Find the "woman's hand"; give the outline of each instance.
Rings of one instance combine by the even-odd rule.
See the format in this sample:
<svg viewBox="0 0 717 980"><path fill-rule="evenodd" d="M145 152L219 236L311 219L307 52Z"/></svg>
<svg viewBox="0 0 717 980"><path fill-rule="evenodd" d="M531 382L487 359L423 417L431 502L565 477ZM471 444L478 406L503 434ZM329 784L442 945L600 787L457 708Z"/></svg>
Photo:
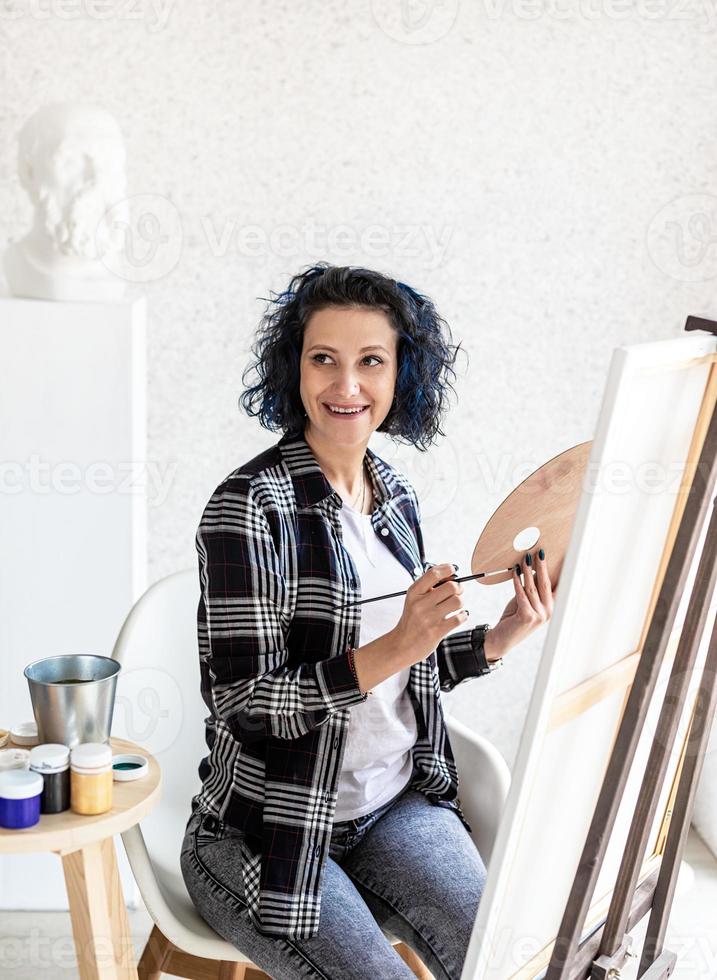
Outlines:
<svg viewBox="0 0 717 980"><path fill-rule="evenodd" d="M449 563L434 565L408 588L401 617L393 632L395 640L406 656L406 666L416 663L428 656L455 626L466 621L468 614L460 597L464 590L462 584L451 579L455 576L455 567Z"/></svg>
<svg viewBox="0 0 717 980"><path fill-rule="evenodd" d="M498 658L524 639L540 626L549 620L552 614L557 589L552 589L548 571L547 556L541 560L537 551L532 554L532 563L528 564L526 555L523 560L522 570L525 581L524 586L515 565L512 576L515 594L508 603L499 621L486 635L486 655L489 660Z"/></svg>

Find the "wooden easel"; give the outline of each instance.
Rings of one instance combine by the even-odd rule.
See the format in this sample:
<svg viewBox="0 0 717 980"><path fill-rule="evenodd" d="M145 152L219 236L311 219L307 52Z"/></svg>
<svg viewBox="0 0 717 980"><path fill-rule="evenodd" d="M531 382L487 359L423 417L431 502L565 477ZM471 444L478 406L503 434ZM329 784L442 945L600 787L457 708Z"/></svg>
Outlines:
<svg viewBox="0 0 717 980"><path fill-rule="evenodd" d="M717 497L712 503L712 513L686 615L606 920L580 943L581 935L657 680L708 509L710 493L717 483L717 401L707 407L707 430L643 648L547 971L544 980L619 980L621 969L633 953L629 931L651 910L638 971L641 980L663 980L672 974L678 957L663 946L680 863L689 828L693 804L717 703L717 620L711 636L691 722L660 866L638 885L639 874L699 648L717 578ZM717 335L717 322L689 316L684 330L703 330Z"/></svg>

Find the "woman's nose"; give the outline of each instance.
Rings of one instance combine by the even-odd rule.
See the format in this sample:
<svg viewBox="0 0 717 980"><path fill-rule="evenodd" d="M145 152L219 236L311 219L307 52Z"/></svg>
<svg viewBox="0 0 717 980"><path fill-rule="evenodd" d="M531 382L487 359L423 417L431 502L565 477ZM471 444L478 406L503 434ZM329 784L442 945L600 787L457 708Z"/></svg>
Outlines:
<svg viewBox="0 0 717 980"><path fill-rule="evenodd" d="M351 397L356 395L360 390L360 385L355 376L350 372L345 372L335 379L335 389L337 394L343 397Z"/></svg>

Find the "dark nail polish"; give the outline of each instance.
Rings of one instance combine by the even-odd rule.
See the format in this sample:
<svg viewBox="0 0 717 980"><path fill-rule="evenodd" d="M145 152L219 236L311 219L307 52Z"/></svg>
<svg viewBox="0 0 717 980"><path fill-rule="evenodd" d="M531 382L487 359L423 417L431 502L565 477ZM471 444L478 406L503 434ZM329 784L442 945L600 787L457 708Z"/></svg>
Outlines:
<svg viewBox="0 0 717 980"><path fill-rule="evenodd" d="M467 617L469 614L469 610L465 609L467 610L464 610Z"/></svg>
<svg viewBox="0 0 717 980"><path fill-rule="evenodd" d="M521 568L519 564L516 564L514 567L517 575L520 576L521 572Z"/></svg>
<svg viewBox="0 0 717 980"><path fill-rule="evenodd" d="M529 552L526 556L526 563L528 566L532 566L532 556Z"/></svg>
<svg viewBox="0 0 717 980"><path fill-rule="evenodd" d="M545 556L544 548L543 550L542 547L539 551L539 556L540 560L544 560Z"/></svg>
<svg viewBox="0 0 717 980"><path fill-rule="evenodd" d="M458 569L459 571L459 567L457 564L453 563L451 563L457 573Z"/></svg>

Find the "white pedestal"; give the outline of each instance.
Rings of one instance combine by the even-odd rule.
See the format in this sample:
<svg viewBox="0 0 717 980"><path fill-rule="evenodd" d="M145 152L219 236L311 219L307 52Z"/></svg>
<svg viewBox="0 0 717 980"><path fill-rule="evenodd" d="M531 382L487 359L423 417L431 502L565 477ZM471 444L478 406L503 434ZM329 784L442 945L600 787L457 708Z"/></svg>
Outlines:
<svg viewBox="0 0 717 980"><path fill-rule="evenodd" d="M109 656L125 615L146 587L146 309L145 300L109 304L61 303L0 297L0 728L34 718L23 668L36 659L58 654L93 653ZM68 908L59 860L50 854L0 861L0 908ZM125 867L124 880L127 899L136 902L136 888Z"/></svg>

